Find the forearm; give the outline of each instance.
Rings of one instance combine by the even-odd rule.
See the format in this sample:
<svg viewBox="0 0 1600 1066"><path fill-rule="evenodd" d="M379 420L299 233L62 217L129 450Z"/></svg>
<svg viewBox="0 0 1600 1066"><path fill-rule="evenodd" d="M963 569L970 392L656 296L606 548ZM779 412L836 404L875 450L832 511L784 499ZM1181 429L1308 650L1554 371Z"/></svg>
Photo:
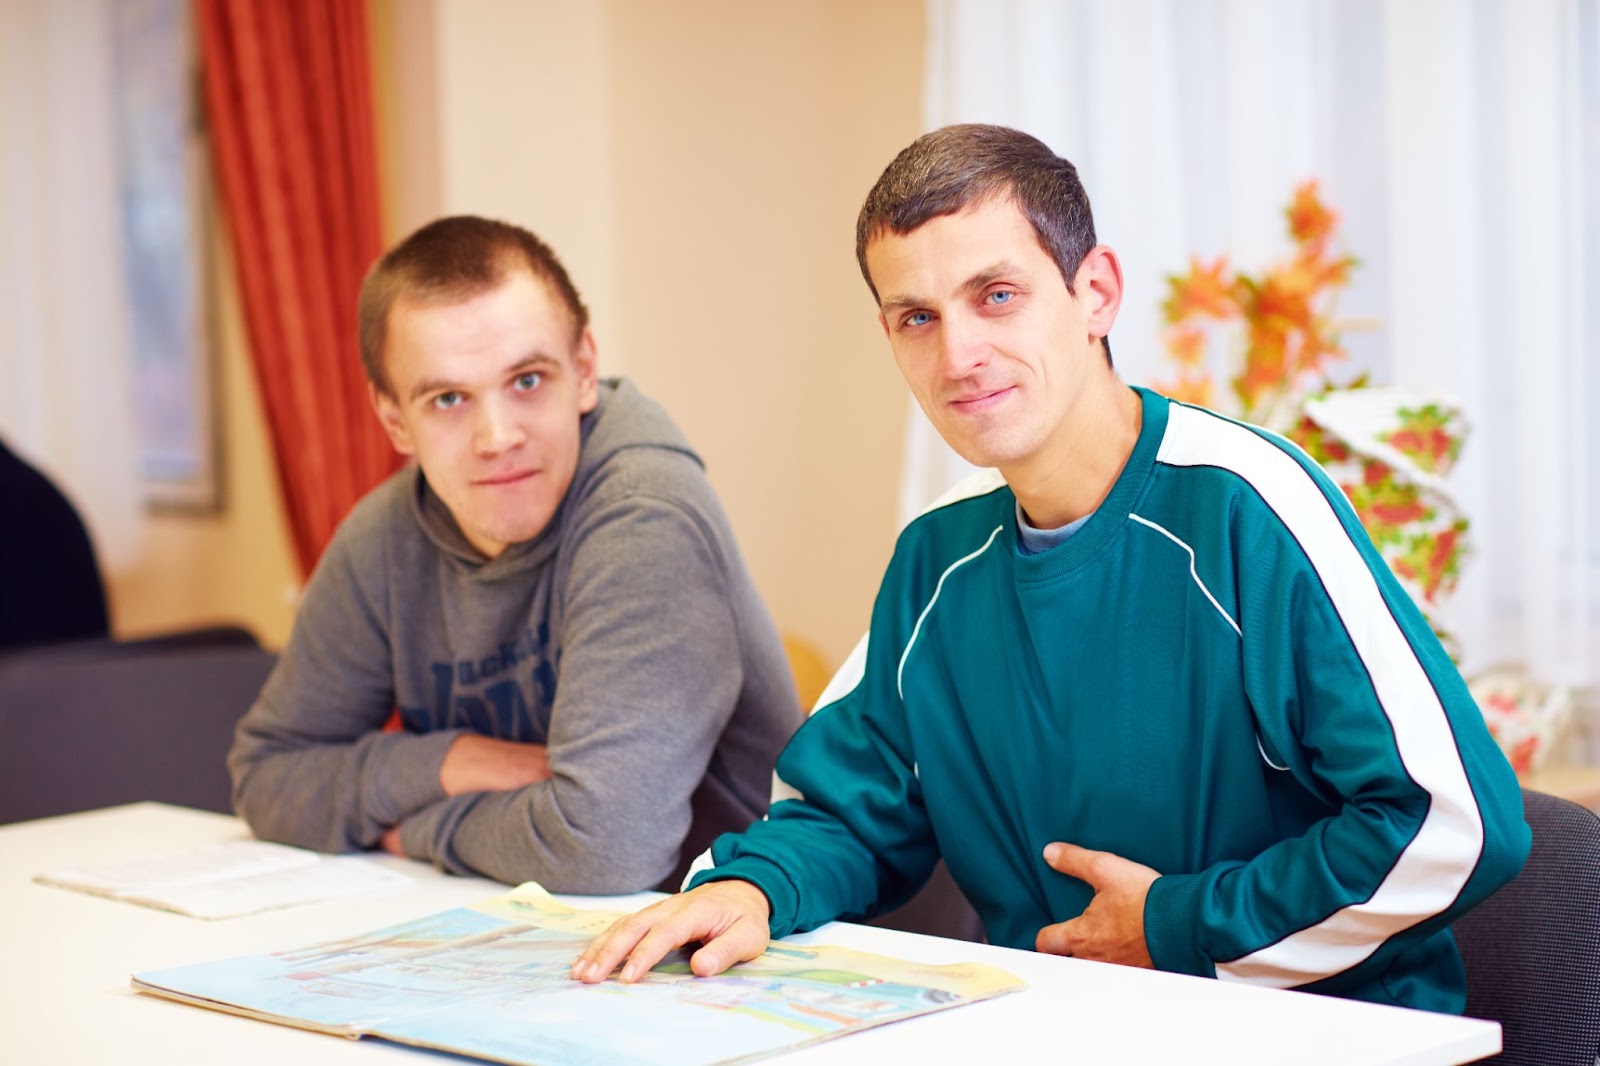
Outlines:
<svg viewBox="0 0 1600 1066"><path fill-rule="evenodd" d="M331 852L358 850L374 846L385 831L445 796L439 780L439 767L456 731L422 735L373 732L352 742L274 748L242 732L229 761L234 779L234 807L260 838Z"/></svg>
<svg viewBox="0 0 1600 1066"><path fill-rule="evenodd" d="M1152 959L1163 969L1280 987L1359 981L1373 977L1398 955L1441 931L1515 872L1527 847L1517 816L1506 811L1504 785L1468 752L1457 752L1446 736L1428 747L1428 768L1395 762L1382 773L1373 769L1380 759L1339 753L1336 743L1319 739L1316 779L1338 783L1340 805L1337 812L1246 861L1222 863L1205 870L1160 878L1151 886L1144 918ZM1349 723L1342 735L1382 735L1374 726Z"/></svg>
<svg viewBox="0 0 1600 1066"><path fill-rule="evenodd" d="M904 720L877 707L878 717L869 724L862 720L874 703L859 685L808 719L779 757L777 771L786 792L806 798L782 800L743 833L720 836L712 848L713 869L696 873L690 885L730 877L745 879L760 887L772 903L773 936L782 936L838 919L848 920L874 916L908 899L925 881L939 857L918 781L899 743Z"/></svg>
<svg viewBox="0 0 1600 1066"><path fill-rule="evenodd" d="M647 713L624 716L585 684L564 685L564 703L558 703L543 779L513 789L471 791L433 803L402 822L401 841L406 854L431 861L452 872L479 874L512 884L533 880L553 891L612 895L656 887L673 871L693 817L693 796L706 772L717 731L735 697L738 673L705 665L698 692L682 677L663 682L653 690L666 694L652 709L643 695L631 699Z"/></svg>
<svg viewBox="0 0 1600 1066"><path fill-rule="evenodd" d="M511 883L532 879L555 891L617 894L656 886L673 871L692 819L692 800L737 701L743 681L738 632L729 604L722 560L697 518L677 504L636 493L597 509L567 533L572 547L557 585L564 605L555 642L560 649L559 676L547 734L548 779L510 790L474 792L435 803L404 822L400 836L405 852L453 871L481 874Z"/></svg>
<svg viewBox="0 0 1600 1066"><path fill-rule="evenodd" d="M767 818L740 834L728 834L718 839L712 848L713 867L695 873L685 888L727 879L739 879L757 886L767 897L771 905L770 931L774 938L809 930L833 920L859 920L888 909L908 896L922 883L937 857L929 851L925 866L919 861L920 876L890 867L840 821L799 801L789 801L775 807Z"/></svg>
<svg viewBox="0 0 1600 1066"><path fill-rule="evenodd" d="M457 731L422 734L383 731L397 701L389 626L390 590L384 561L389 540L382 516L368 510L343 524L308 583L289 641L261 693L237 727L227 761L235 807L260 837L330 851L370 848L388 827L443 796L438 769Z"/></svg>
<svg viewBox="0 0 1600 1066"><path fill-rule="evenodd" d="M550 891L584 894L620 894L656 887L678 862L678 847L688 828L688 809L662 809L641 792L635 800L592 806L566 782L550 780L512 791L475 793L444 798L401 822L401 846L407 855L429 861L453 873L482 875L511 885L534 880Z"/></svg>
<svg viewBox="0 0 1600 1066"><path fill-rule="evenodd" d="M1248 863L1224 863L1195 874L1167 875L1150 884L1144 914L1147 947L1156 968L1278 988L1293 988L1333 981L1360 983L1383 969L1395 956L1447 926L1455 911L1444 895L1458 874L1441 867L1434 871L1438 884L1404 884L1409 874L1401 851L1389 852L1389 876L1371 877L1365 868L1370 855L1353 862L1357 854L1341 846L1328 849L1310 841L1321 834L1314 830L1309 836L1282 843Z"/></svg>

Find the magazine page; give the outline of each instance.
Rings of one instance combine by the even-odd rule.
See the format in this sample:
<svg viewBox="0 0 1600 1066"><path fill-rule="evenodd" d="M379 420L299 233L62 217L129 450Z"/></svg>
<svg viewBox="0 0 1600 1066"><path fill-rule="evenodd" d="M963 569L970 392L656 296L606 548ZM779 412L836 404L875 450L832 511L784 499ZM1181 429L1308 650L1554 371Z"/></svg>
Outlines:
<svg viewBox="0 0 1600 1066"><path fill-rule="evenodd" d="M561 1066L617 1061L693 1066L746 1061L883 1024L1021 989L1022 982L1003 970L976 964L930 966L827 945L800 946L776 942L758 959L710 979L690 976L686 953L675 953L637 984L580 984L569 977L570 962L592 938L620 915L566 907L532 884L490 901L364 934L278 953L135 974L135 988L288 1024L377 1037L503 1063Z"/></svg>

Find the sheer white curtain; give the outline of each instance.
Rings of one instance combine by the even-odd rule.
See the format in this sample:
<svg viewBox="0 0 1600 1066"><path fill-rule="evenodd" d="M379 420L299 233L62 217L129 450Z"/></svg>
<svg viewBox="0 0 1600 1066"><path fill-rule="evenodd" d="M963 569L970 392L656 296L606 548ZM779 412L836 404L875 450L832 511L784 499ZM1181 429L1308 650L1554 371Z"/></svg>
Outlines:
<svg viewBox="0 0 1600 1066"><path fill-rule="evenodd" d="M1243 269L1261 270L1287 251L1281 212L1296 182L1314 177L1343 220L1341 238L1362 261L1338 311L1372 327L1345 335L1351 364L1382 382L1451 392L1462 399L1473 429L1453 480L1471 520L1474 552L1445 616L1472 671L1502 661L1524 661L1541 681L1600 684L1600 388L1600 0L930 0L925 122L996 121L1031 131L1078 165L1095 207L1100 238L1119 250L1128 288L1113 340L1123 378L1145 384L1170 374L1160 355L1158 308L1165 275L1183 270L1191 255L1226 255ZM954 478L961 466L913 409L902 511L918 508Z"/></svg>
<svg viewBox="0 0 1600 1066"><path fill-rule="evenodd" d="M0 2L0 433L14 450L45 471L73 500L89 525L103 568L116 569L136 554L141 520L129 378L129 322L117 216L117 164L114 133L110 18L106 0L24 3ZM15 520L0 501L0 521Z"/></svg>

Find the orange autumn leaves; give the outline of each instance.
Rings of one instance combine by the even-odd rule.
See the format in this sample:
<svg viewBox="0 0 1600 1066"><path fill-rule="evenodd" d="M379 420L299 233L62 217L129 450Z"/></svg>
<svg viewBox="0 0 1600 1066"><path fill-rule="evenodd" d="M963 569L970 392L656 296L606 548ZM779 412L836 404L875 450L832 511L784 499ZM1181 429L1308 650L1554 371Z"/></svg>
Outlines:
<svg viewBox="0 0 1600 1066"><path fill-rule="evenodd" d="M1332 253L1330 245L1339 218L1319 199L1315 180L1300 184L1284 213L1295 248L1289 259L1256 276L1232 270L1225 255L1208 264L1195 257L1187 273L1167 277L1168 292L1161 308L1168 328L1164 339L1167 353L1177 368L1177 378L1157 387L1175 399L1216 407L1216 384L1205 360L1210 325L1238 322L1243 326L1243 355L1238 372L1228 381L1246 421L1268 421L1278 404L1296 399L1311 381L1324 382L1327 362L1343 355L1331 313L1334 294L1348 283L1356 258Z"/></svg>
<svg viewBox="0 0 1600 1066"><path fill-rule="evenodd" d="M1329 365L1344 355L1333 313L1338 294L1347 286L1357 259L1334 248L1340 217L1321 200L1315 180L1298 186L1282 215L1293 247L1284 259L1258 275L1235 270L1225 255L1210 261L1194 258L1185 274L1169 276L1163 307L1165 349L1177 378L1156 387L1176 399L1225 410L1243 420L1283 432L1323 466L1347 496L1374 545L1427 612L1451 593L1457 580L1469 524L1433 481L1447 473L1461 451L1462 427L1452 408L1432 402L1404 403L1383 412L1376 425L1364 427L1349 403L1339 404L1341 432L1320 420L1333 417L1333 407L1323 402L1365 387L1364 379L1335 386ZM1213 341L1229 344L1221 359L1209 358ZM1216 380L1217 367L1231 368L1224 381Z"/></svg>

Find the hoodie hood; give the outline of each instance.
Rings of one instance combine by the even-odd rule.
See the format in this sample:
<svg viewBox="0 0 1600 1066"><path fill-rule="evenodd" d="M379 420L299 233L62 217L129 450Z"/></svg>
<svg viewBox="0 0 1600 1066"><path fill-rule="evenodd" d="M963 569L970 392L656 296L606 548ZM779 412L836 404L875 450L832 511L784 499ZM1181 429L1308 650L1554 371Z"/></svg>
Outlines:
<svg viewBox="0 0 1600 1066"><path fill-rule="evenodd" d="M548 525L535 538L508 546L498 557L489 560L465 538L443 501L430 489L420 467L413 467L411 502L413 514L426 537L457 566L475 573L480 580L490 581L525 572L546 562L563 540L564 529L577 504L590 493L619 454L637 447L681 454L703 469L704 464L659 404L642 394L632 382L618 377L600 380L596 408L580 418L580 450L573 480Z"/></svg>

